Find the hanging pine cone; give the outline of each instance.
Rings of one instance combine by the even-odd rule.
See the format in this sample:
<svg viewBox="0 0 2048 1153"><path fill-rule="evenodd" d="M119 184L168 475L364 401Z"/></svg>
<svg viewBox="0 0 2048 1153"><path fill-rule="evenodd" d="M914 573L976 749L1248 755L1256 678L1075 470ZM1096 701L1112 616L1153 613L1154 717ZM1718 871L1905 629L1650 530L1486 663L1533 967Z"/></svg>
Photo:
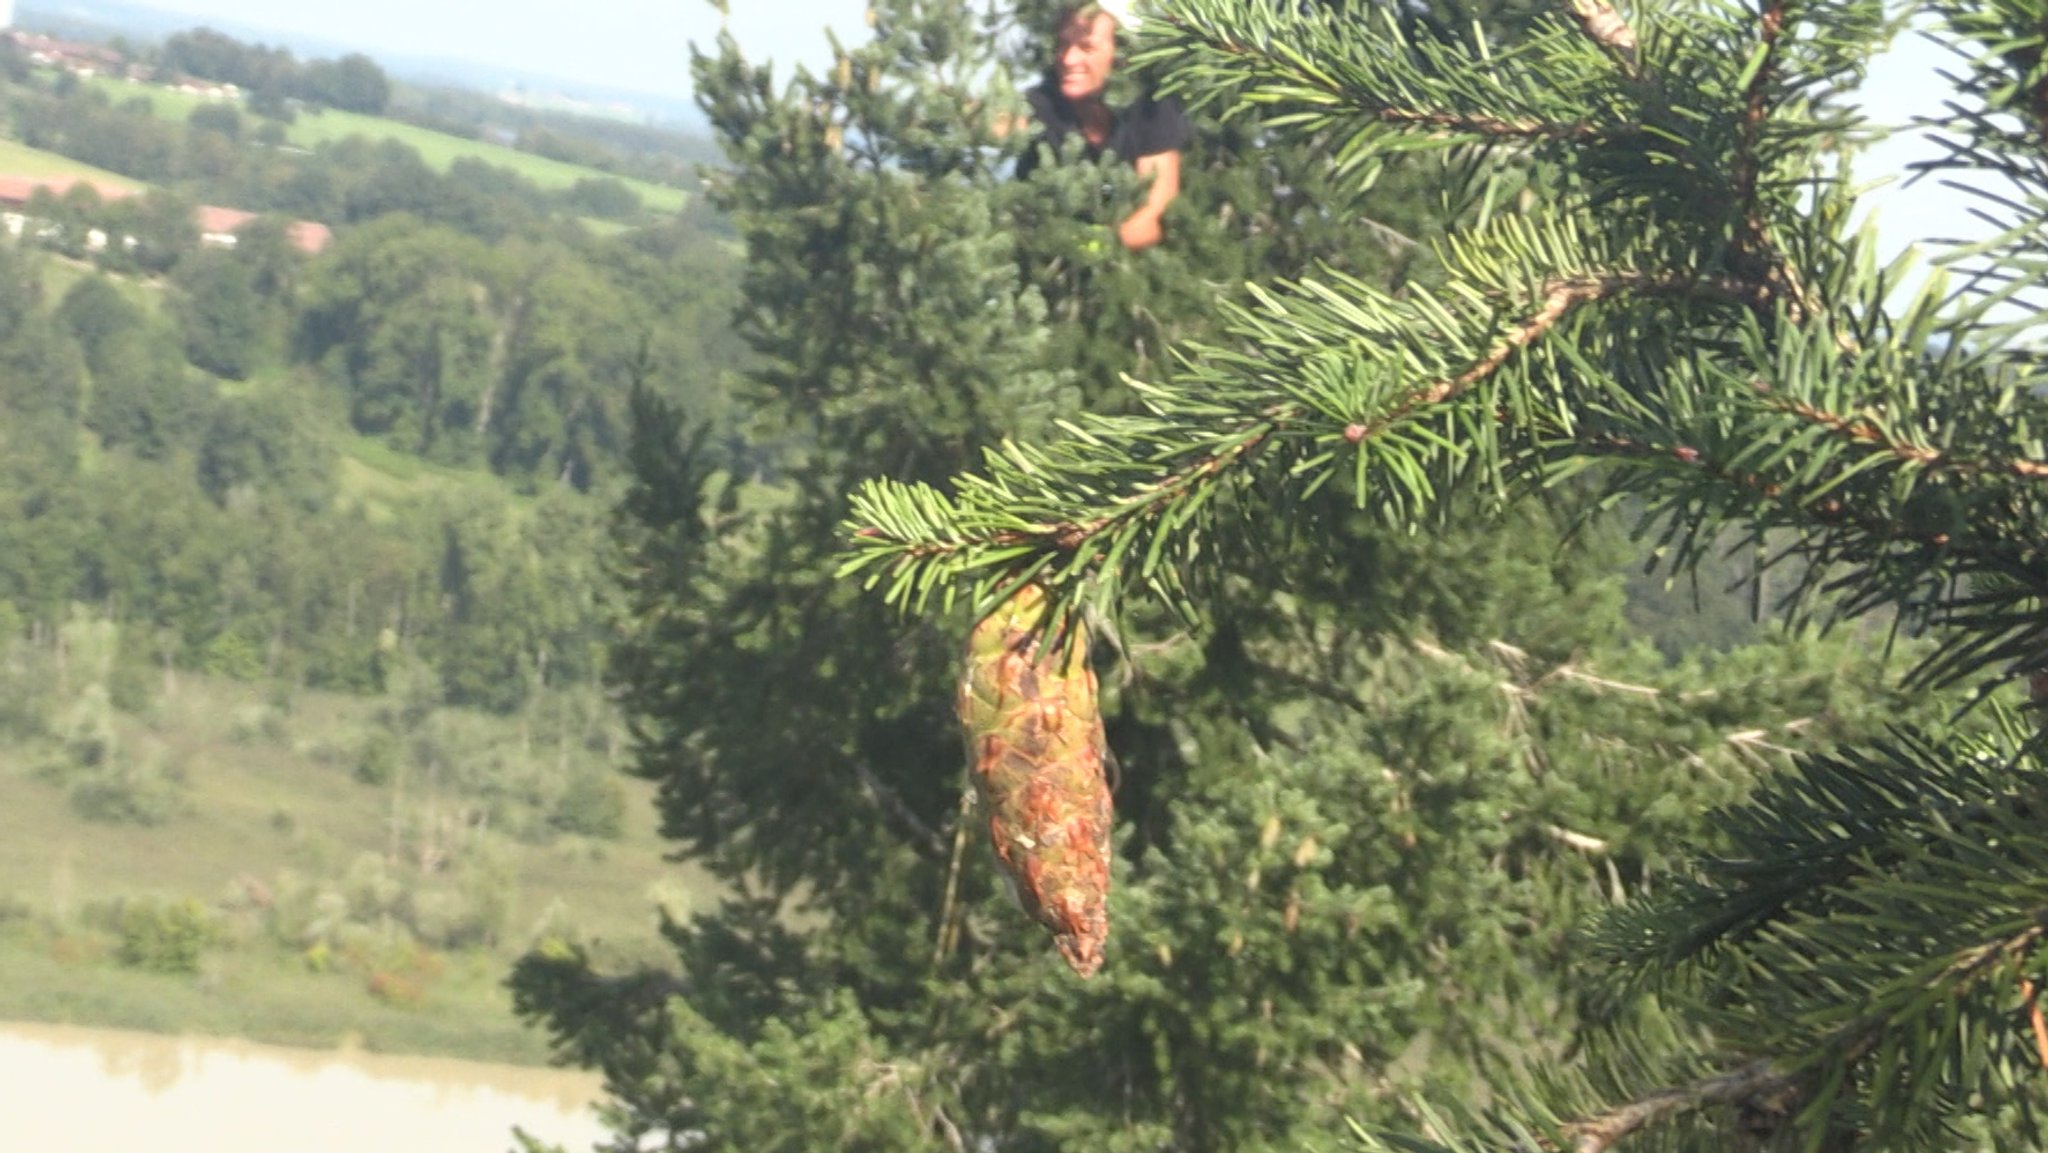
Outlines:
<svg viewBox="0 0 2048 1153"><path fill-rule="evenodd" d="M957 702L979 795L987 809L993 849L1024 909L1054 934L1056 947L1076 973L1087 979L1100 968L1108 930L1107 902L1110 874L1112 802L1105 774L1106 747L1095 678L1089 665L1085 630L1076 620L1066 636L1039 636L1046 614L1046 597L1037 586L1026 586L982 620L970 635Z"/></svg>

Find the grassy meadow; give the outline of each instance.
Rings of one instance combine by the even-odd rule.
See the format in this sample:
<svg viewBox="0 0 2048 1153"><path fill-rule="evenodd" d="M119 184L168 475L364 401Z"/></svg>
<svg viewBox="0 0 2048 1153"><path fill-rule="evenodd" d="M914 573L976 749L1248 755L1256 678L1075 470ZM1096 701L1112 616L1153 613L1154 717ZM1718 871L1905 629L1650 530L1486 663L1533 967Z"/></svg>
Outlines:
<svg viewBox="0 0 2048 1153"><path fill-rule="evenodd" d="M429 493L502 493L503 485L489 474L434 463L391 447L387 442L372 437L350 436L340 440L339 483L335 504L338 509L359 510L374 523L390 523L401 507Z"/></svg>

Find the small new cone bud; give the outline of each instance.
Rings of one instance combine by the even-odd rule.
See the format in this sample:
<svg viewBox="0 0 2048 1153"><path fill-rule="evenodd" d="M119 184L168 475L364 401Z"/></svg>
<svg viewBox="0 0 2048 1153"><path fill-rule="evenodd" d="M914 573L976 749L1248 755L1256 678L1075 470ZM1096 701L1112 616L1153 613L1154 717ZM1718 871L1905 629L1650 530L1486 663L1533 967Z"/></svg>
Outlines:
<svg viewBox="0 0 2048 1153"><path fill-rule="evenodd" d="M1078 620L1063 635L1041 635L1048 611L1044 592L1027 585L983 619L970 634L957 701L977 790L987 811L993 849L1025 911L1052 932L1056 946L1074 972L1087 979L1101 967L1108 930L1107 903L1110 875L1112 803L1105 772L1106 747L1096 681L1088 662L1087 638Z"/></svg>

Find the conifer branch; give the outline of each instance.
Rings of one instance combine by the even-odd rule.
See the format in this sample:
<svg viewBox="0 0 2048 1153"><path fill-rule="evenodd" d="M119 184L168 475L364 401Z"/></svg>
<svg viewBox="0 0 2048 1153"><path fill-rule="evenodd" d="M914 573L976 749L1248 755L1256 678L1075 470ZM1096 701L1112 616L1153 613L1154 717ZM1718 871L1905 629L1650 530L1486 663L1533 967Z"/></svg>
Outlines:
<svg viewBox="0 0 2048 1153"><path fill-rule="evenodd" d="M1874 447L1900 461L1928 468L1968 474L2008 473L2015 478L2027 481L2048 480L2048 462L2016 457L2000 460L1966 461L1927 445L1911 443L1891 436L1879 423L1867 416L1852 416L1827 411L1808 402L1785 399L1772 405L1775 410L1824 428L1855 444ZM1757 382L1755 387L1759 393L1770 395L1773 391L1767 383Z"/></svg>
<svg viewBox="0 0 2048 1153"><path fill-rule="evenodd" d="M1718 298L1743 299L1752 296L1756 289L1729 278L1703 278L1685 275L1628 270L1553 279L1544 285L1538 299L1541 305L1498 341L1478 362L1456 377L1442 380L1411 393L1404 402L1369 422L1347 425L1345 439L1358 445L1422 409L1450 401L1500 370L1516 353L1544 337L1575 310L1583 306L1627 294L1659 295L1697 293Z"/></svg>
<svg viewBox="0 0 2048 1153"><path fill-rule="evenodd" d="M946 841L936 831L920 819L898 792L886 784L861 759L855 758L850 761L855 772L870 795L886 813L912 835L911 846L927 857L941 856L945 853Z"/></svg>
<svg viewBox="0 0 2048 1153"><path fill-rule="evenodd" d="M862 522L852 531L855 540L884 548L906 563L925 564L992 550L1025 550L1038 553L1075 554L1102 536L1125 531L1157 519L1193 494L1216 486L1258 458L1264 448L1313 414L1307 405L1286 401L1238 417L1239 424L1210 429L1203 451L1151 478L1131 483L1101 514L1083 519L1039 522L1002 528L983 535L908 535L880 529L872 492L855 503ZM1502 369L1518 352L1537 342L1580 307L1629 295L1699 295L1715 299L1740 300L1754 293L1757 288L1731 279L1629 269L1554 278L1543 286L1535 308L1462 372L1419 388L1379 415L1344 426L1343 438L1354 446L1373 439L1424 410L1446 404Z"/></svg>
<svg viewBox="0 0 2048 1153"><path fill-rule="evenodd" d="M891 538L872 525L861 525L852 532L857 541L887 541L904 560L930 561L986 549L1031 549L1063 554L1075 553L1096 538L1118 528L1148 521L1170 508L1173 501L1223 478L1236 466L1255 456L1274 434L1283 430L1304 414L1298 405L1277 405L1247 425L1224 431L1221 446L1152 481L1134 485L1109 512L1083 520L1042 523L992 532L986 536L942 540Z"/></svg>
<svg viewBox="0 0 2048 1153"><path fill-rule="evenodd" d="M1388 125L1420 128L1439 133L1495 139L1514 139L1552 141L1590 138L1613 130L1587 121L1554 122L1530 118L1503 118L1409 107L1385 106L1374 107L1359 105L1353 110Z"/></svg>
<svg viewBox="0 0 2048 1153"><path fill-rule="evenodd" d="M1255 104L1292 106L1321 121L1361 120L1398 129L1418 129L1434 135L1489 141L1582 142L1640 131L1640 125L1601 122L1562 101L1534 99L1546 70L1536 65L1490 92L1492 108L1454 100L1437 107L1385 98L1384 93L1426 94L1429 86L1416 84L1410 54L1447 56L1449 49L1415 44L1390 28L1402 51L1349 55L1344 72L1313 66L1307 54L1274 51L1276 20L1287 19L1287 32L1327 38L1332 47L1344 40L1338 24L1318 15L1246 17L1225 4L1184 2L1155 14L1154 20L1166 33L1153 52L1160 58L1198 53L1213 56L1213 70L1227 75L1245 99ZM1180 76L1172 82L1195 104L1221 99L1224 90L1197 86ZM1608 9L1612 20L1598 22L1605 35L1633 40L1632 30ZM1492 70L1468 70L1471 79L1489 83ZM1453 66L1449 59L1436 59L1436 68ZM1603 0L1569 0L1604 7ZM1345 57L1332 51L1326 61ZM1520 115L1504 110L1529 109Z"/></svg>
<svg viewBox="0 0 2048 1153"><path fill-rule="evenodd" d="M1754 1061L1732 1072L1659 1091L1565 1127L1565 1134L1573 1140L1573 1153L1604 1153L1637 1132L1689 1112L1715 1106L1750 1106L1764 1101L1780 1106L1772 1112L1782 1111L1782 1100L1797 1089L1800 1080L1775 1070L1768 1059Z"/></svg>
<svg viewBox="0 0 2048 1153"><path fill-rule="evenodd" d="M1688 1113L1715 1106L1731 1106L1750 1116L1789 1119L1817 1077L1817 1067L1854 1065L1878 1051L1888 1031L1912 1027L1887 1008L1864 1015L1828 1035L1801 1070L1781 1071L1771 1058L1757 1059L1731 1072L1656 1091L1564 1126L1563 1133L1573 1140L1572 1153L1605 1153L1637 1132ZM1954 996L1990 970L2023 956L2041 942L2045 930L2038 923L2012 935L1960 950L1947 964L1922 981L1910 982L1902 988ZM2036 1026L2036 1039L2044 1065L2048 1068L2048 1021L2043 1021L2028 984L2028 1011ZM2034 910L2036 919L2048 910Z"/></svg>
<svg viewBox="0 0 2048 1153"><path fill-rule="evenodd" d="M1903 462L1927 466L1932 466L1943 459L1943 454L1931 447L1906 443L1891 436L1869 416L1853 416L1830 412L1805 401L1788 399L1771 403L1774 410L1818 426L1838 435L1854 444L1873 446ZM1773 396L1773 388L1766 382L1758 381L1752 387L1765 396Z"/></svg>
<svg viewBox="0 0 2048 1153"><path fill-rule="evenodd" d="M1719 488L1750 501L1767 504L1796 522L1809 522L1821 528L1854 527L1876 538L1909 540L1926 547L1939 548L1952 542L1945 533L1918 532L1894 520L1872 518L1859 512L1848 503L1836 497L1802 499L1803 486L1795 489L1757 474L1733 470L1688 445L1661 447L1639 440L1603 433L1572 442L1572 449L1589 457L1643 463L1673 463L1713 482ZM1815 487L1825 487L1828 478L1822 476Z"/></svg>
<svg viewBox="0 0 2048 1153"><path fill-rule="evenodd" d="M1988 4L1981 0L1938 0L1936 7L1943 10L1953 28L1994 51L1994 55L1980 58L1974 65L1981 78L1994 71L2003 73L1996 85L1979 84L1979 93L2023 118L2031 144L2048 147L2048 70L2043 69L2043 46L2048 43L2048 12L2025 5Z"/></svg>
<svg viewBox="0 0 2048 1153"><path fill-rule="evenodd" d="M1760 57L1743 95L1742 131L1738 141L1734 170L1734 188L1737 204L1753 225L1761 226L1755 208L1760 172L1758 148L1761 135L1770 115L1770 89L1776 79L1776 57L1785 17L1784 0L1767 0L1759 14L1758 23Z"/></svg>
<svg viewBox="0 0 2048 1153"><path fill-rule="evenodd" d="M1569 14L1578 22L1585 34L1609 53L1629 76L1636 77L1640 74L1637 37L1627 20L1606 0L1562 0Z"/></svg>
<svg viewBox="0 0 2048 1153"><path fill-rule="evenodd" d="M1375 715L1372 705L1352 690L1319 677L1247 656L1246 663L1251 670L1282 685L1293 688L1362 716Z"/></svg>
<svg viewBox="0 0 2048 1153"><path fill-rule="evenodd" d="M1734 244L1734 262L1742 275L1763 281L1772 289L1770 296L1781 299L1795 324L1819 311L1770 235L1769 225L1759 197L1762 169L1760 146L1772 112L1771 90L1778 80L1777 58L1786 15L1785 0L1766 0L1758 16L1758 51L1760 55L1742 97L1742 111L1732 175L1733 210L1738 214Z"/></svg>
<svg viewBox="0 0 2048 1153"><path fill-rule="evenodd" d="M1662 696L1663 691L1657 687L1620 681L1588 673L1569 663L1557 667L1536 682L1536 687L1553 678L1575 682L1599 690L1655 699Z"/></svg>

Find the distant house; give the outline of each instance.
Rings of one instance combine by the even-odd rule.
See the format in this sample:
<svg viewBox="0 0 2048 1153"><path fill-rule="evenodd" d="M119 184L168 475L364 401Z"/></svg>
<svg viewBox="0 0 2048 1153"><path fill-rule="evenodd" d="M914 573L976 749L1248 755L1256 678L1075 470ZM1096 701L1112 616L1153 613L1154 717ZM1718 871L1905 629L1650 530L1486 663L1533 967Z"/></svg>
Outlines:
<svg viewBox="0 0 2048 1153"><path fill-rule="evenodd" d="M28 221L23 210L39 189L61 198L80 185L92 188L104 202L114 202L142 195L138 189L110 182L68 177L38 177L0 174L0 219L11 236L21 237ZM194 213L204 246L230 248L238 244L238 233L259 216L252 212L204 204ZM309 255L319 255L332 241L332 231L322 223L301 220L288 223L285 229L290 244Z"/></svg>
<svg viewBox="0 0 2048 1153"><path fill-rule="evenodd" d="M5 32L5 37L10 40L35 63L64 69L85 77L103 74L119 75L124 73L128 62L122 53L104 45L64 40L16 29Z"/></svg>
<svg viewBox="0 0 2048 1153"><path fill-rule="evenodd" d="M11 238L20 239L35 223L34 235L40 239L49 239L57 231L54 227L31 220L24 210L37 191L46 190L52 195L61 198L78 186L90 187L104 203L130 198L138 193L132 188L110 182L68 177L44 178L0 174L0 225ZM101 229L91 229L87 238L88 248L95 252L105 250L107 238Z"/></svg>
<svg viewBox="0 0 2048 1153"><path fill-rule="evenodd" d="M220 206L202 205L197 212L202 244L230 248L237 244L239 231L258 218L258 214ZM291 221L285 228L287 240L296 248L310 255L318 255L332 240L331 230L321 222Z"/></svg>
<svg viewBox="0 0 2048 1153"><path fill-rule="evenodd" d="M200 238L203 245L231 248L237 244L239 230L256 219L256 214L234 209L208 205L202 205L197 209L196 218L201 234Z"/></svg>
<svg viewBox="0 0 2048 1153"><path fill-rule="evenodd" d="M295 220L286 225L286 236L295 248L310 255L319 255L332 241L333 235L329 227L317 221Z"/></svg>
<svg viewBox="0 0 2048 1153"><path fill-rule="evenodd" d="M224 84L188 80L176 85L176 92L217 102L224 101L240 102L243 96L241 89L232 83Z"/></svg>

